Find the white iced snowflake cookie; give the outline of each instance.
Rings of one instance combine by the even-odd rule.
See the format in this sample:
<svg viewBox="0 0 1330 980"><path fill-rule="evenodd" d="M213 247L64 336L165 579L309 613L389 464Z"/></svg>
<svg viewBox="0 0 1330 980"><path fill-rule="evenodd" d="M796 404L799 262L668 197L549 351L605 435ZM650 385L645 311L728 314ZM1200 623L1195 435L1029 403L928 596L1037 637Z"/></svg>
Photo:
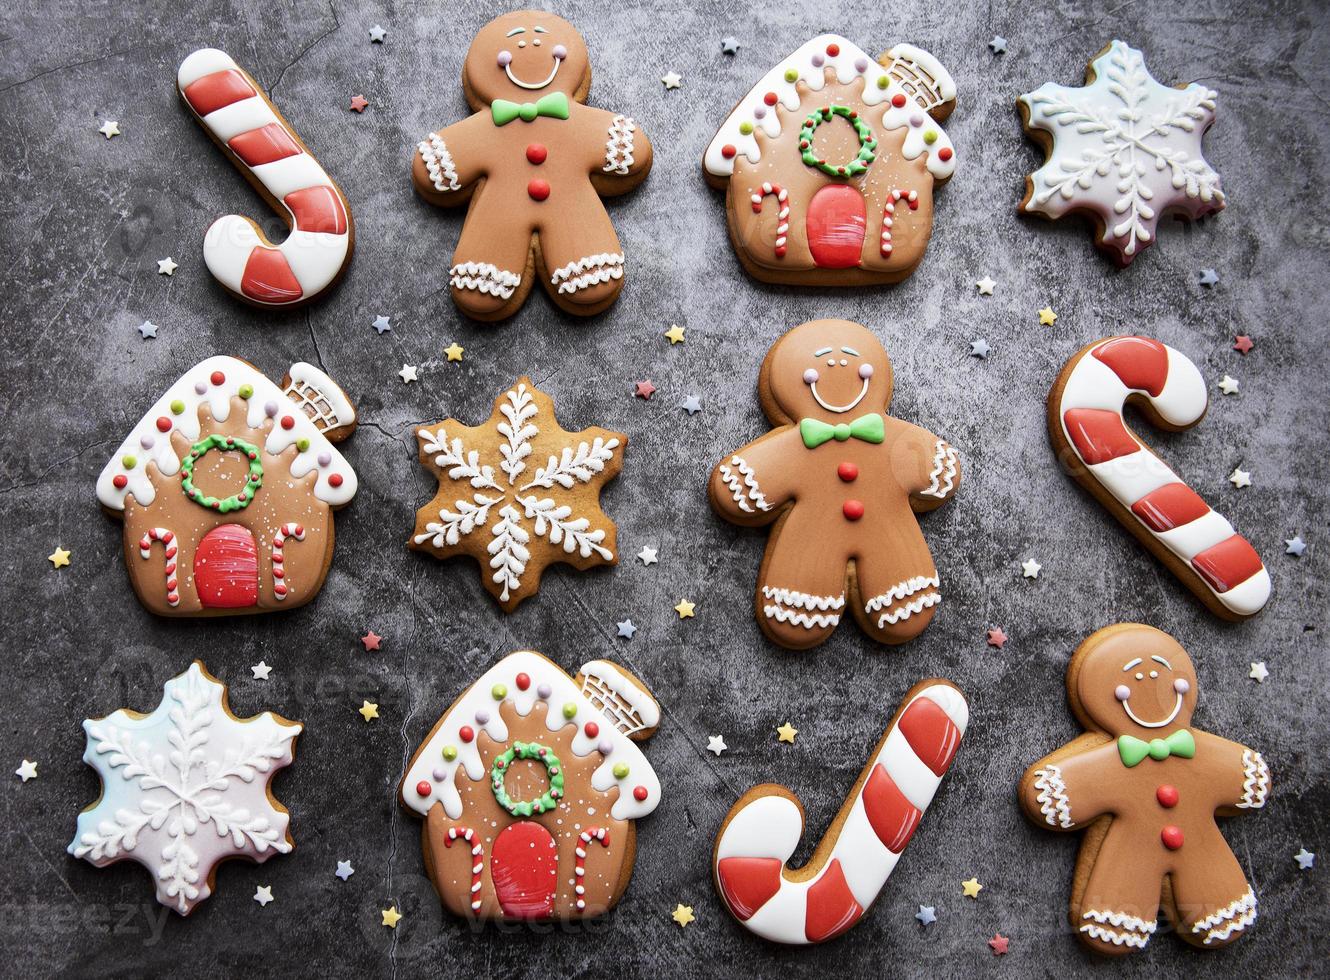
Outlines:
<svg viewBox="0 0 1330 980"><path fill-rule="evenodd" d="M1123 268L1153 242L1159 218L1170 211L1194 220L1223 209L1226 203L1219 176L1202 156L1202 137L1214 120L1217 92L1195 82L1176 89L1159 84L1146 69L1143 53L1116 39L1090 62L1084 87L1071 88L1049 83L1019 97L1018 105L1026 132L1044 147L1047 157L1044 165L1027 178L1027 191L1019 210L1055 219L1076 210L1090 215L1097 225L1096 244Z"/></svg>

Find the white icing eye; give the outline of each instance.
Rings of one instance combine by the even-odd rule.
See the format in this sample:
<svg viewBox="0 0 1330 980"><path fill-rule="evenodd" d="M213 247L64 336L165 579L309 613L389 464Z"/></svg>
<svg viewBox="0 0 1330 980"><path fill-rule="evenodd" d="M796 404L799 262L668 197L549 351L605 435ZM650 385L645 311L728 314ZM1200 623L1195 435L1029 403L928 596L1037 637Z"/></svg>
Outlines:
<svg viewBox="0 0 1330 980"><path fill-rule="evenodd" d="M841 366L847 366L848 364L848 360L843 358L839 362Z"/></svg>
<svg viewBox="0 0 1330 980"><path fill-rule="evenodd" d="M819 374L814 368L808 368L803 375L803 380L805 384L814 384L819 378Z"/></svg>
<svg viewBox="0 0 1330 980"><path fill-rule="evenodd" d="M526 44L526 40L519 40L518 45L519 48L525 48Z"/></svg>
<svg viewBox="0 0 1330 980"><path fill-rule="evenodd" d="M537 47L541 45L541 39L536 38L532 41L533 46L537 46Z"/></svg>
<svg viewBox="0 0 1330 980"><path fill-rule="evenodd" d="M1178 694L1186 694L1190 688L1189 682L1183 678L1179 678L1174 681L1173 687Z"/></svg>
<svg viewBox="0 0 1330 980"><path fill-rule="evenodd" d="M1152 670L1149 675L1152 679L1157 678L1159 675L1157 670Z"/></svg>
<svg viewBox="0 0 1330 980"><path fill-rule="evenodd" d="M865 363L859 367L858 372L859 376L865 380L872 377L874 372L873 365Z"/></svg>
<svg viewBox="0 0 1330 980"><path fill-rule="evenodd" d="M1144 673L1138 672L1134 675L1137 680L1144 680Z"/></svg>
<svg viewBox="0 0 1330 980"><path fill-rule="evenodd" d="M828 358L827 363L828 367L834 367L836 363L835 357L831 358Z"/></svg>
<svg viewBox="0 0 1330 980"><path fill-rule="evenodd" d="M506 50L503 50L498 53L497 60L498 65L501 69L507 67L511 62L513 57L510 51Z"/></svg>
<svg viewBox="0 0 1330 980"><path fill-rule="evenodd" d="M565 59L567 56L567 50L565 46L561 44L557 44L552 50L552 54L554 58L561 60Z"/></svg>
<svg viewBox="0 0 1330 980"><path fill-rule="evenodd" d="M1118 685L1115 690L1115 697L1120 701L1125 702L1130 698L1131 692L1130 688L1125 685Z"/></svg>

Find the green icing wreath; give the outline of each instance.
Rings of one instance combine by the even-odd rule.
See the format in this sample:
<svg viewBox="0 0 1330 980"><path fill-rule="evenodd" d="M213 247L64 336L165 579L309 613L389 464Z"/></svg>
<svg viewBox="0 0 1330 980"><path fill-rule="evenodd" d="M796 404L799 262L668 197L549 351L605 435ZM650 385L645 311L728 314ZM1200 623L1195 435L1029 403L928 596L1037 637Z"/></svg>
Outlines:
<svg viewBox="0 0 1330 980"><path fill-rule="evenodd" d="M564 778L560 761L550 748L540 743L526 743L518 741L495 760L491 772L491 787L497 802L513 816L527 817L553 810L558 807L558 800L563 796ZM512 762L518 759L535 760L544 764L549 782L546 792L534 801L513 801L507 792L504 783L506 773Z"/></svg>
<svg viewBox="0 0 1330 980"><path fill-rule="evenodd" d="M181 463L181 489L190 500L206 508L223 514L243 509L250 504L263 481L263 468L258 447L239 438L213 434L193 444L189 453ZM245 484L238 492L222 499L205 494L194 486L193 479L195 462L212 449L243 452L249 458L249 474Z"/></svg>
<svg viewBox="0 0 1330 980"><path fill-rule="evenodd" d="M831 105L814 112L806 119L799 135L799 146L803 161L807 166L815 167L832 177L854 177L863 174L874 161L877 142L870 127L860 118L857 111L847 106ZM856 157L845 164L833 165L815 155L812 146L814 131L824 122L829 121L834 115L845 118L854 128L860 142L860 148Z"/></svg>

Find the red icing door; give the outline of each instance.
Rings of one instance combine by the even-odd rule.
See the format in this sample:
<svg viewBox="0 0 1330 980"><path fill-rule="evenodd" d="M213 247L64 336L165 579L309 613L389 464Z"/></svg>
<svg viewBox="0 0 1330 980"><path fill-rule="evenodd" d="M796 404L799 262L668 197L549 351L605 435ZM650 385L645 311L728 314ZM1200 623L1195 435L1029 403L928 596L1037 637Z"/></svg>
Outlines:
<svg viewBox="0 0 1330 980"><path fill-rule="evenodd" d="M866 207L863 197L856 188L841 183L824 187L815 194L808 207L806 217L806 232L811 254L817 266L827 268L851 268L859 265L866 232Z"/></svg>
<svg viewBox="0 0 1330 980"><path fill-rule="evenodd" d="M199 543L194 558L194 582L199 599L203 608L243 608L256 605L258 600L259 570L257 549L253 536L247 528L237 524L225 524L210 530Z"/></svg>
<svg viewBox="0 0 1330 980"><path fill-rule="evenodd" d="M503 914L514 919L544 919L551 913L558 882L558 848L550 833L539 822L523 820L509 825L495 839L491 848L490 865L491 880Z"/></svg>

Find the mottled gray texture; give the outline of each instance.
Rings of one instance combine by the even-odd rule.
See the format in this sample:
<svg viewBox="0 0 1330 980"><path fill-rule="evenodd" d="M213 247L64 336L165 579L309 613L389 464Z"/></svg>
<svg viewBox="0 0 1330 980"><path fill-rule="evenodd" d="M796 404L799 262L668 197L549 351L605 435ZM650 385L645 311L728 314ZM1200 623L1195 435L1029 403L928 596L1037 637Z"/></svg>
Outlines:
<svg viewBox="0 0 1330 980"><path fill-rule="evenodd" d="M1227 951L1201 956L1164 934L1113 975L1309 973L1327 958L1326 724L1327 388L1327 23L1317 3L850 4L764 6L560 4L591 43L594 104L633 113L656 146L655 172L638 192L612 205L631 277L617 306L587 323L562 316L540 295L498 327L461 322L445 289L445 267L462 219L419 202L406 173L415 140L466 112L458 81L461 56L487 4L216 3L183 14L171 4L8 4L3 15L0 121L6 287L0 301L5 641L1 762L39 761L39 780L4 784L3 946L37 973L331 969L344 974L695 976L746 968L764 974L1062 975L1093 967L1064 924L1075 842L1027 825L1013 799L1024 766L1078 733L1063 701L1063 670L1073 646L1100 625L1133 618L1172 631L1195 656L1203 687L1198 725L1262 749L1275 772L1270 806L1225 826L1262 902L1255 933ZM620 658L652 685L668 714L649 751L668 795L640 830L637 874L616 913L571 935L471 929L445 918L422 872L417 826L392 797L404 761L455 694L502 653L527 644L572 668L591 655ZM821 315L858 319L879 330L896 362L895 414L946 435L962 451L966 478L955 501L923 520L948 596L931 628L904 649L875 649L849 624L818 651L793 655L766 644L751 617L751 593L766 535L731 528L709 512L702 478L715 459L766 430L753 389L760 357L787 327ZM293 359L317 360L359 401L363 424L346 449L363 485L339 520L336 561L322 596L301 611L250 619L162 622L140 609L123 574L119 527L97 510L94 476L147 405L187 367L215 351L247 357L277 378ZM839 292L765 287L744 277L727 243L721 198L701 181L698 159L716 124L762 71L821 29L839 30L874 53L904 39L932 49L957 77L960 104L948 124L961 166L938 200L934 243L915 277L896 288ZM228 682L239 714L271 708L306 723L295 764L275 781L299 846L261 868L232 863L197 914L151 935L152 884L132 863L100 871L65 854L77 811L97 796L79 721L125 705L146 710L195 655ZM729 805L749 784L777 779L801 793L814 836L831 818L903 691L930 674L952 678L971 695L974 724L953 771L879 904L848 936L820 951L774 949L746 934L722 910L708 877L710 843ZM1149 438L1263 552L1276 592L1264 615L1240 627L1216 621L1054 466L1044 431L1044 396L1060 364L1084 342L1115 331L1146 331L1190 354L1213 384L1227 371L1243 384L1190 433ZM403 547L415 510L435 488L416 460L413 425L451 415L478 422L499 390L525 371L556 398L565 427L596 423L631 433L625 471L604 496L627 557L650 543L661 560L588 574L549 573L539 597L503 617L464 560L444 565ZM1094 251L1085 225L1019 220L1014 207L1040 152L1021 135L1013 99L1049 79L1070 84L1114 35L1139 46L1161 81L1204 80L1222 92L1205 153L1222 174L1231 206L1196 228L1167 223L1156 245L1122 273ZM270 315L241 307L213 284L200 259L203 228L231 210L276 222L177 102L172 84L178 61L205 44L226 48L263 83L353 203L360 247L342 288L304 313ZM668 917L676 901L693 905L699 920L682 932ZM647 376L661 389L650 403L630 398L631 382ZM71 549L73 566L55 573L44 559L57 543ZM406 916L395 932L379 926L378 910L397 902ZM382 652L365 654L356 639L368 626L385 636ZM984 941L1000 928L1012 952L997 965ZM939 921L924 932L912 917L919 902L936 906ZM367 726L354 711L363 696L380 703L381 718ZM686 345L670 348L660 334L674 320L688 328ZM801 730L795 746L777 744L773 728L788 719ZM1237 492L1225 480L1237 463L1253 473L1253 486ZM1293 852L1325 851L1316 871L1297 872ZM1020 578L1019 561L1033 554L1045 565L1038 582ZM421 383L405 387L395 375L404 360L421 365ZM684 595L697 601L697 618L680 623L671 608ZM976 874L986 887L977 902L961 897L960 881ZM271 682L253 682L248 667L262 657L275 667ZM614 623L628 615L642 628L632 641L616 638ZM1294 532L1310 543L1302 560L1281 553ZM1001 653L983 643L995 624L1012 636ZM1034 311L1048 303L1060 314L1055 328L1039 327ZM157 275L154 261L169 254L181 264L173 279ZM986 363L967 356L977 335L995 348ZM706 410L690 418L674 406L695 392ZM1247 358L1229 349L1235 332L1256 338ZM115 117L125 134L107 143L95 128ZM719 760L704 750L716 731L732 746ZM463 364L441 363L451 340L467 348ZM1246 678L1250 660L1269 663L1265 685ZM972 282L990 273L996 295L980 299ZM250 896L268 883L277 901L261 909ZM157 341L139 339L144 317L162 325ZM1223 277L1210 291L1195 280L1210 265ZM332 872L348 857L358 870L345 885ZM657 78L673 68L683 87L667 93ZM988 52L994 32L1010 39L1006 56ZM371 330L376 313L392 315L392 334ZM345 109L357 92L371 100L363 116ZM735 58L719 53L730 32L743 44ZM375 21L389 29L386 45L368 43Z"/></svg>

